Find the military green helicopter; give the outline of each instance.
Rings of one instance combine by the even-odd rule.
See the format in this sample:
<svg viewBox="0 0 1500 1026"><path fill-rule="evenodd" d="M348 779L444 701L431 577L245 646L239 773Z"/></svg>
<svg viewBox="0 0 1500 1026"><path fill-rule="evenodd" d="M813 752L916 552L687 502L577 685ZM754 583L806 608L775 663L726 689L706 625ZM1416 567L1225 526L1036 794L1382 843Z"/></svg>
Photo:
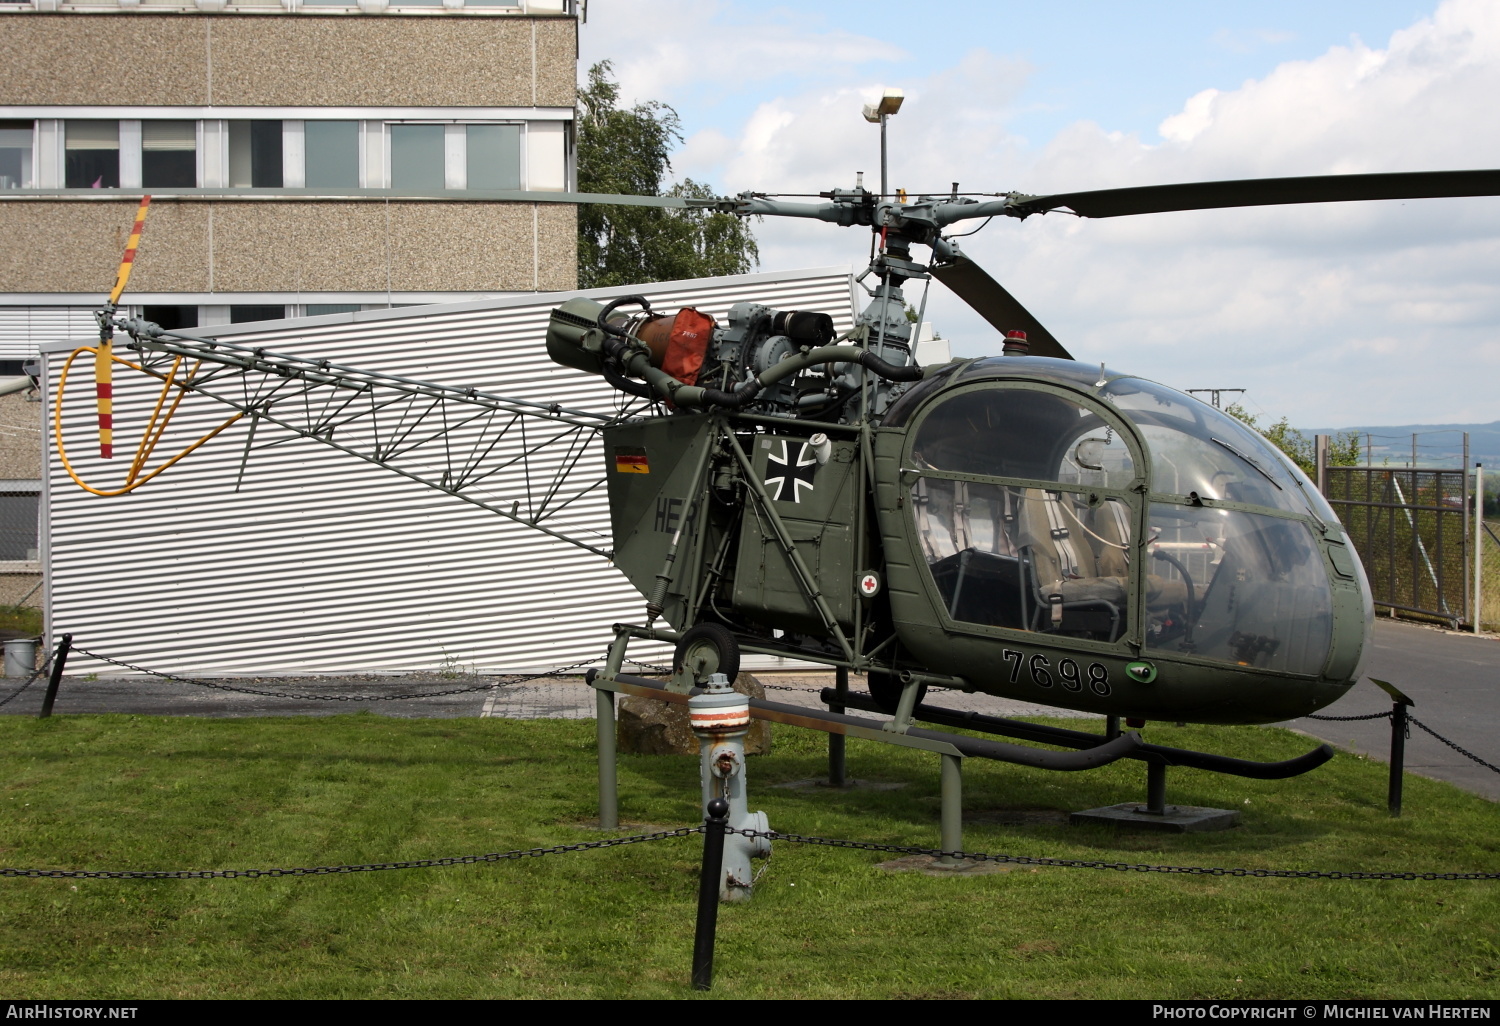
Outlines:
<svg viewBox="0 0 1500 1026"><path fill-rule="evenodd" d="M679 689L737 669L740 651L788 656L866 673L875 703L905 721L929 683L1137 720L1262 724L1302 716L1337 700L1358 678L1374 620L1369 583L1339 520L1306 475L1257 433L1195 398L1150 381L1075 360L1043 326L943 233L960 220L1066 211L1085 217L1266 204L1500 194L1500 171L1461 171L1226 181L1050 195L890 197L858 188L825 192L814 204L749 193L711 205L738 214L800 217L871 229L877 240L864 280L871 300L852 330L837 338L827 314L738 304L720 326L687 309L668 319L638 296L602 304L580 297L555 309L546 341L551 358L652 402L656 412L603 428L616 563L648 601L646 627L618 626L616 635L675 641ZM1004 355L918 367L902 286L930 277L947 285L1005 334ZM918 244L932 251L925 265L911 253Z"/></svg>
<svg viewBox="0 0 1500 1026"><path fill-rule="evenodd" d="M874 233L873 257L859 280L871 299L851 330L839 335L829 314L736 304L722 325L690 308L665 316L641 297L568 300L554 310L545 343L554 362L602 377L634 404L617 417L406 379L189 335L101 311L101 364L114 328L125 331L145 373L172 387L221 400L254 425L264 422L330 445L612 559L646 599L646 623L617 625L605 672L618 674L632 638L675 644L673 689L685 692L719 671L733 676L743 651L789 657L865 674L872 697L904 730L929 684L1133 719L1262 724L1304 715L1337 700L1358 678L1374 620L1369 584L1341 524L1312 483L1257 433L1201 401L1153 382L1078 360L944 232L961 221L1065 211L1088 218L1238 206L1500 194L1500 170L1239 180L1056 194L923 195L832 189L811 203L752 193L715 201L577 194L548 200L710 208L735 214L810 218ZM555 528L550 511L477 497L468 485L493 473L477 462L436 477L414 469L378 430L361 442L357 418L398 414L409 437L423 416L453 406L456 416L422 438L444 446L452 424L548 420L569 447L560 476L580 462L582 435L602 441L613 536L611 549ZM935 278L1004 332L1004 355L918 366L903 285ZM543 492L554 509L576 501L559 478ZM149 450L133 462L130 488L160 473L144 469ZM475 436L471 451L487 455L498 442ZM320 407L308 400L318 389L336 394Z"/></svg>

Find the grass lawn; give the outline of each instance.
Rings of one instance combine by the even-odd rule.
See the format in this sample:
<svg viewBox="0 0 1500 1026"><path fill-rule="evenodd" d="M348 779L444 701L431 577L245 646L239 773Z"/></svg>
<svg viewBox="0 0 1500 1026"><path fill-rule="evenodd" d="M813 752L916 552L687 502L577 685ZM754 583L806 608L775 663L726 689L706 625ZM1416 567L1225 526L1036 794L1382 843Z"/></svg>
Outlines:
<svg viewBox="0 0 1500 1026"><path fill-rule="evenodd" d="M881 871L880 854L780 844L751 904L721 909L714 997L1369 997L1492 998L1500 995L1500 882L1369 882L1201 878L1031 867L958 879ZM686 997L701 839L694 837L497 864L287 880L123 881L0 879L0 992L10 998ZM0 865L63 868L240 868L370 862L469 854L595 839L592 722L396 719L362 714L327 718L212 719L87 716L0 717ZM1145 768L1134 762L1072 775L966 761L966 848L991 852L1176 864L1341 870L1500 871L1500 806L1424 778L1408 777L1403 819L1384 812L1385 765L1346 755L1300 779L1268 783L1172 769L1168 801L1242 809L1244 826L1218 835L1155 836L1066 827L1060 812L1142 798ZM773 754L750 760L751 799L779 830L924 846L937 844L938 770L936 757L851 740L850 773L861 780L910 782L899 790L787 790L770 786L824 772L824 736L779 727ZM631 827L684 825L697 820L695 759L621 757L621 815ZM1151 726L1148 740L1254 758L1285 758L1313 747L1308 739L1269 728L1181 728Z"/></svg>

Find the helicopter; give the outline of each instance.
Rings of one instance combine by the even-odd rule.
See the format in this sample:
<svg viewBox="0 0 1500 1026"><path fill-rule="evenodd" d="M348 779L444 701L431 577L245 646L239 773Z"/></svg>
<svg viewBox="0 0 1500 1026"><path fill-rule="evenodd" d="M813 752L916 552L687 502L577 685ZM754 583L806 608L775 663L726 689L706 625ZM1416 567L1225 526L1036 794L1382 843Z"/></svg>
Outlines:
<svg viewBox="0 0 1500 1026"><path fill-rule="evenodd" d="M821 203L792 203L751 192L716 206L733 213L810 218L874 231L868 304L853 330L835 339L827 316L741 305L706 332L689 310L669 322L640 298L564 303L553 315L547 346L555 362L603 376L622 391L672 404L671 415L605 427L616 563L648 600L647 613L677 628L677 668L732 673L740 648L819 661L864 672L877 705L903 719L932 684L1138 720L1265 724L1305 715L1338 700L1357 679L1370 644L1374 609L1363 567L1335 514L1305 474L1258 433L1212 406L1157 383L1078 361L998 283L962 253L943 229L963 220L1067 210L1084 218L1219 207L1500 193L1500 171L1460 171L1211 182L1052 195L888 197L857 189L824 191ZM1004 355L917 367L902 285L930 278L946 284L1005 334ZM911 255L918 244L932 252L925 265Z"/></svg>
<svg viewBox="0 0 1500 1026"><path fill-rule="evenodd" d="M1102 365L1080 362L945 231L962 221L1064 212L1087 218L1238 206L1500 194L1500 170L1237 180L1053 194L920 195L831 188L809 203L755 193L714 200L576 195L575 202L630 202L822 221L872 232L871 262L858 279L870 300L850 331L836 334L830 314L737 303L722 324L690 308L665 316L642 297L567 300L554 310L544 343L554 363L601 377L635 405L608 419L535 402L400 379L175 332L138 320L101 311L101 351L117 327L143 357L135 367L179 390L213 396L256 423L264 420L407 474L324 425L294 422L273 408L277 390L215 389L205 366L338 391L397 390L598 433L614 541L608 550L529 520L531 526L610 558L646 600L644 625L617 624L605 671L617 673L632 638L675 645L671 689L688 692L719 672L732 678L744 652L786 657L864 674L872 698L904 731L928 686L954 688L1127 719L1234 724L1280 722L1332 704L1359 679L1374 623L1370 584L1335 513L1298 467L1245 424L1186 394ZM933 279L948 287L1005 335L1002 355L919 366L904 286ZM430 484L477 504L446 477ZM113 357L96 357L100 382Z"/></svg>

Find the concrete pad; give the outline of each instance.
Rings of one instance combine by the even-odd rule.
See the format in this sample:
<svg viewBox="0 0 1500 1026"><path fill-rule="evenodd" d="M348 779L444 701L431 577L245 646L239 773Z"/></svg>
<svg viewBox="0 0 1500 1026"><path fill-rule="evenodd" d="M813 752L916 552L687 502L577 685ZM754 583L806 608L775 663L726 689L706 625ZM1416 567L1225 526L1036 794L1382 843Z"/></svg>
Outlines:
<svg viewBox="0 0 1500 1026"><path fill-rule="evenodd" d="M969 877L1011 872L1014 867L1010 864L988 861L964 860L952 865L941 862L938 857L927 855L909 855L877 864L879 868L891 872L919 872L925 875L937 877Z"/></svg>
<svg viewBox="0 0 1500 1026"><path fill-rule="evenodd" d="M1223 831L1239 824L1240 815L1239 811L1201 807L1166 805L1164 814L1154 814L1146 811L1146 805L1139 803L1124 803L1117 805L1075 812L1069 817L1072 825L1104 824L1126 829L1176 833Z"/></svg>

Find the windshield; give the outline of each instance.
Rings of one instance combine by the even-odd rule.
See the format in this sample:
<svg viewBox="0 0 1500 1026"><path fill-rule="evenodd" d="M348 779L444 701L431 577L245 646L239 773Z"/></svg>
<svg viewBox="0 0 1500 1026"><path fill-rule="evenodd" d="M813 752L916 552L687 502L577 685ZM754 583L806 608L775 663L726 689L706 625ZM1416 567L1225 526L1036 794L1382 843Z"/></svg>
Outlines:
<svg viewBox="0 0 1500 1026"><path fill-rule="evenodd" d="M1252 504L1304 515L1311 513L1325 522L1335 518L1323 500L1289 461L1257 432L1229 415L1185 394L1142 379L1128 377L1111 382L1101 393L1138 427L1153 457L1152 492Z"/></svg>
<svg viewBox="0 0 1500 1026"><path fill-rule="evenodd" d="M1332 631L1332 592L1311 527L1304 521L1238 511L1155 503L1151 504L1146 567L1147 649L1183 652L1244 666L1306 674L1320 674L1326 659Z"/></svg>

